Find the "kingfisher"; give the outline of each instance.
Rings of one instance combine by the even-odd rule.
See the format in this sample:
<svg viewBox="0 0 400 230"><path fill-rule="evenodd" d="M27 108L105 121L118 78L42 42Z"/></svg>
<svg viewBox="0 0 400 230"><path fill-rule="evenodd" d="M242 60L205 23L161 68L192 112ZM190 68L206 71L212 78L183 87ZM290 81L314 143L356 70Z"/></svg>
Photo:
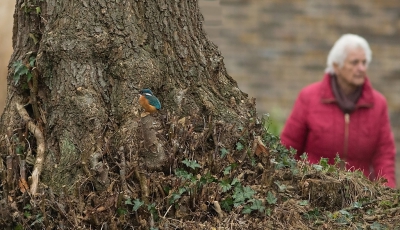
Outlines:
<svg viewBox="0 0 400 230"><path fill-rule="evenodd" d="M140 96L139 99L139 104L144 108L146 112L153 113L161 109L161 104L157 97L155 97L150 89L143 89L139 91Z"/></svg>

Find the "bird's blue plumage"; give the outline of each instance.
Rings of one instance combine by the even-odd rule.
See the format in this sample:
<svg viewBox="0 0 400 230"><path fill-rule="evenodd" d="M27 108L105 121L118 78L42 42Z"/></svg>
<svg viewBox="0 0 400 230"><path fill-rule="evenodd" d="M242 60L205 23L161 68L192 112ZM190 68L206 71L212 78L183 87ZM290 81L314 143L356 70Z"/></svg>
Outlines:
<svg viewBox="0 0 400 230"><path fill-rule="evenodd" d="M157 108L155 109L159 109L157 110L161 109L161 105L159 101L155 96L145 95L146 98L149 102L149 104L155 107Z"/></svg>
<svg viewBox="0 0 400 230"><path fill-rule="evenodd" d="M155 97L150 89L142 89L141 91L140 89L140 94L144 96L148 101L150 105L154 106L157 110L161 109L161 104L157 97Z"/></svg>

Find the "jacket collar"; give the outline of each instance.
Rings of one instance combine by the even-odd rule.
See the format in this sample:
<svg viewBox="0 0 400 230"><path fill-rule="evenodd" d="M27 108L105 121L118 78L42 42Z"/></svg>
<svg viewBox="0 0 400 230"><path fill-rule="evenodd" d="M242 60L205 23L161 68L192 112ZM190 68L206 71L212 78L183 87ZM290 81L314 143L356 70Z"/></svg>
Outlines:
<svg viewBox="0 0 400 230"><path fill-rule="evenodd" d="M333 93L333 92L330 79L331 75L329 73L325 73L321 83L321 102L324 103L337 103L337 101ZM357 102L356 106L357 108L364 107L372 107L373 105L373 88L367 76L366 78L363 87L361 95Z"/></svg>

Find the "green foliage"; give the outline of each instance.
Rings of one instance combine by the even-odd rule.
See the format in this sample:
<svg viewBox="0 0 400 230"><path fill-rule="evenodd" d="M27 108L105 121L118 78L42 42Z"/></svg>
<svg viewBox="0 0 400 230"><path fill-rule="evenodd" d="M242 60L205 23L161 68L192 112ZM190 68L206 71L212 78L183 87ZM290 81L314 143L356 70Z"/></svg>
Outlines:
<svg viewBox="0 0 400 230"><path fill-rule="evenodd" d="M14 74L13 76L14 84L17 85L22 77L24 77L26 78L26 82L28 82L32 79L32 75L31 70L35 65L36 58L35 56L31 56L30 55L28 64L25 65L21 60L19 60L13 63L12 65L14 69Z"/></svg>
<svg viewBox="0 0 400 230"><path fill-rule="evenodd" d="M133 205L132 211L137 212L140 207L144 205L144 202L139 199L135 199L133 203L132 203L131 199L127 199L125 202L126 205Z"/></svg>
<svg viewBox="0 0 400 230"><path fill-rule="evenodd" d="M34 12L37 15L41 14L41 7L37 5L39 4L37 3L44 1L42 0L38 0L40 1L34 0L26 0L21 4L20 9L22 9L26 15L27 14Z"/></svg>
<svg viewBox="0 0 400 230"><path fill-rule="evenodd" d="M231 190L232 186L228 180L224 180L220 181L219 185L220 185L222 192L226 192L230 190Z"/></svg>
<svg viewBox="0 0 400 230"><path fill-rule="evenodd" d="M307 153L303 153L300 157L301 160L305 161L309 158L308 157Z"/></svg>
<svg viewBox="0 0 400 230"><path fill-rule="evenodd" d="M374 222L371 226L370 224L370 229L373 230L384 230L388 229L388 227L377 222Z"/></svg>
<svg viewBox="0 0 400 230"><path fill-rule="evenodd" d="M232 198L233 197L228 197L224 199L221 202L221 208L228 212L232 210L234 202Z"/></svg>
<svg viewBox="0 0 400 230"><path fill-rule="evenodd" d="M264 129L266 130L273 135L278 136L279 136L282 130L284 125L284 121L281 119L276 119L282 117L282 112L275 108L276 109L273 109L271 113L264 114L262 118L263 119L268 121L269 122L264 122Z"/></svg>
<svg viewBox="0 0 400 230"><path fill-rule="evenodd" d="M210 172L207 172L205 175L201 176L199 180L198 181L197 185L200 187L204 185L208 184L212 182L216 182L217 180L212 176Z"/></svg>
<svg viewBox="0 0 400 230"><path fill-rule="evenodd" d="M226 175L230 174L232 167L232 165L227 166L224 170L223 173L225 175Z"/></svg>
<svg viewBox="0 0 400 230"><path fill-rule="evenodd" d="M318 208L314 208L313 210L306 212L308 213L303 214L304 218L305 218L309 220L314 220L318 219L321 215L321 213Z"/></svg>
<svg viewBox="0 0 400 230"><path fill-rule="evenodd" d="M225 148L221 148L223 149L220 149L221 154L220 157L223 158L230 152Z"/></svg>
<svg viewBox="0 0 400 230"><path fill-rule="evenodd" d="M28 218L31 217L31 210L32 208L30 204L28 204L23 207L24 213L24 217Z"/></svg>
<svg viewBox="0 0 400 230"><path fill-rule="evenodd" d="M184 163L186 166L191 168L195 170L197 168L201 168L201 165L196 162L196 160L188 160L186 159L181 162Z"/></svg>
<svg viewBox="0 0 400 230"><path fill-rule="evenodd" d="M268 203L269 204L276 204L277 200L277 199L274 194L270 191L268 191L267 195L266 200Z"/></svg>
<svg viewBox="0 0 400 230"><path fill-rule="evenodd" d="M177 203L184 193L188 192L189 194L193 194L193 191L195 191L205 185L217 181L209 171L205 174L199 177L197 177L187 171L183 169L177 169L175 171L175 175L180 178L184 180L182 185L177 188L171 190L173 191L169 197L169 204L177 204ZM194 160L188 160L186 159L181 162L191 169L195 170L196 169L201 168L203 167Z"/></svg>
<svg viewBox="0 0 400 230"><path fill-rule="evenodd" d="M362 208L362 204L358 202L354 202L352 206L355 208Z"/></svg>
<svg viewBox="0 0 400 230"><path fill-rule="evenodd" d="M302 200L297 203L301 206L305 206L309 205L309 204L308 200Z"/></svg>
<svg viewBox="0 0 400 230"><path fill-rule="evenodd" d="M30 72L29 73L29 68L24 65L21 60L14 62L12 66L14 67L14 77L13 75L14 84L16 85L18 84L21 77L22 76L27 76L27 79L30 79L32 76Z"/></svg>
<svg viewBox="0 0 400 230"><path fill-rule="evenodd" d="M183 187L181 187L177 189L179 190L173 193L172 194L172 195L169 201L170 204L174 204L176 201L180 199L183 193L187 191L187 188Z"/></svg>
<svg viewBox="0 0 400 230"><path fill-rule="evenodd" d="M337 223L343 224L347 224L351 223L352 219L353 219L353 215L347 211L345 210L339 210L338 213L340 213L340 214L336 220L334 221Z"/></svg>
<svg viewBox="0 0 400 230"><path fill-rule="evenodd" d="M14 230L24 230L24 228L22 224L18 224L15 228L14 226Z"/></svg>
<svg viewBox="0 0 400 230"><path fill-rule="evenodd" d="M237 166L237 163L233 163L228 166L224 168L223 173L225 175L229 175L233 169L234 170Z"/></svg>
<svg viewBox="0 0 400 230"><path fill-rule="evenodd" d="M151 205L150 203L147 207L147 210L150 212L153 217L155 221L157 221L159 217L158 212L156 208L156 206L153 202Z"/></svg>
<svg viewBox="0 0 400 230"><path fill-rule="evenodd" d="M244 147L242 143L241 142L237 142L236 145L236 150L240 151L244 149Z"/></svg>
<svg viewBox="0 0 400 230"><path fill-rule="evenodd" d="M22 155L24 152L25 147L23 145L19 144L15 146L15 151L18 155Z"/></svg>
<svg viewBox="0 0 400 230"><path fill-rule="evenodd" d="M232 196L232 197L234 200L234 207L236 207L243 204L244 203L248 200L252 198L252 197L255 193L256 192L249 187L248 186L244 187L240 185L236 185L238 186L235 186L234 192Z"/></svg>
<svg viewBox="0 0 400 230"><path fill-rule="evenodd" d="M281 144L280 139L279 137L273 134L267 130L264 134L263 137L263 141L268 144L270 155L271 153L271 161L275 166L275 168L279 170L280 169L289 168L294 175L298 175L299 171L297 167L297 162L294 156L296 152L296 150L292 148L289 150L284 146ZM262 120L263 125L264 127L268 127L270 121L268 116L266 117L264 116Z"/></svg>
<svg viewBox="0 0 400 230"><path fill-rule="evenodd" d="M387 200L384 200L379 202L379 207L383 208L384 209L388 209L393 207L394 205L395 204L391 201Z"/></svg>
<svg viewBox="0 0 400 230"><path fill-rule="evenodd" d="M33 226L37 224L42 224L43 222L43 215L39 213L39 215L38 213L35 217L35 221L33 222L32 222L31 226Z"/></svg>
<svg viewBox="0 0 400 230"><path fill-rule="evenodd" d="M129 213L128 212L126 209L122 208L118 208L117 210L117 214L120 216L123 216Z"/></svg>
<svg viewBox="0 0 400 230"><path fill-rule="evenodd" d="M190 173L183 169L179 169L179 168L175 170L175 175L180 178L187 180L195 181L196 179L192 173Z"/></svg>
<svg viewBox="0 0 400 230"><path fill-rule="evenodd" d="M253 199L249 201L250 203L250 205L245 205L243 208L242 213L245 214L249 214L254 211L259 211L257 212L263 213L265 209L265 206L263 205L261 200L255 199Z"/></svg>
<svg viewBox="0 0 400 230"><path fill-rule="evenodd" d="M282 184L278 181L273 182L278 186L280 192L284 192L286 189L286 185Z"/></svg>

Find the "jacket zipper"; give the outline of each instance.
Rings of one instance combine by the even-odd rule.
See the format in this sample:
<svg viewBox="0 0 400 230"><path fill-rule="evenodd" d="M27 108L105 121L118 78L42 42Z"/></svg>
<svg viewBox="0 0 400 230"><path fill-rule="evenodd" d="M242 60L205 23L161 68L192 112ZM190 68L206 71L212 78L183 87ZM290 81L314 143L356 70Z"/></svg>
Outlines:
<svg viewBox="0 0 400 230"><path fill-rule="evenodd" d="M341 168L343 169L347 168L345 166L345 162L347 157L348 151L349 133L350 115L351 114L345 113L344 118L345 123L344 132L344 146L343 155L341 161Z"/></svg>

